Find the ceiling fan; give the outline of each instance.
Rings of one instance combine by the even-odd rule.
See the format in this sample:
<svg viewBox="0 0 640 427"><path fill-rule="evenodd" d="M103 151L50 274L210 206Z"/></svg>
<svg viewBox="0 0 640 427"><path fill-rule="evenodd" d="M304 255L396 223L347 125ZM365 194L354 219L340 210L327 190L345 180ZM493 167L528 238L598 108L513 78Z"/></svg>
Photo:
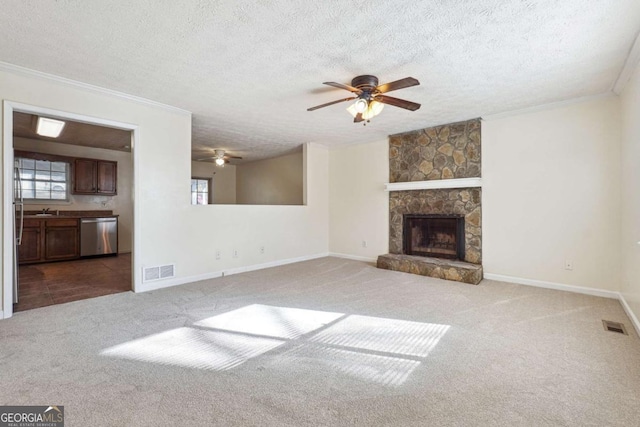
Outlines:
<svg viewBox="0 0 640 427"><path fill-rule="evenodd" d="M356 76L349 85L333 82L324 82L323 84L347 90L353 93L355 96L338 100L312 107L307 109L307 111L313 111L324 107L343 102L353 100L357 100L347 109L354 117L354 123L362 122L364 121L369 122L371 118L380 113L385 104L414 111L420 108L420 104L388 96L384 94L388 92L421 84L416 78L409 77L389 83L378 85L378 77L370 75Z"/></svg>
<svg viewBox="0 0 640 427"><path fill-rule="evenodd" d="M216 149L214 152L214 156L206 157L197 160L200 161L204 161L213 160L216 165L222 167L226 164L230 162L230 159L242 159L242 157L226 154L225 150L220 149Z"/></svg>

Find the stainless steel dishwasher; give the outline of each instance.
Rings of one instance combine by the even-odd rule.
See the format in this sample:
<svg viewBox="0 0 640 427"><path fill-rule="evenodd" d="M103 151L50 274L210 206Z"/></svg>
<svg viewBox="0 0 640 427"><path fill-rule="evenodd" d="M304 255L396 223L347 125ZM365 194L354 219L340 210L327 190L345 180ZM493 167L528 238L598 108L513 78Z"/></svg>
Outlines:
<svg viewBox="0 0 640 427"><path fill-rule="evenodd" d="M116 254L118 249L118 217L106 217L102 218L81 218L81 256L92 256L99 255Z"/></svg>

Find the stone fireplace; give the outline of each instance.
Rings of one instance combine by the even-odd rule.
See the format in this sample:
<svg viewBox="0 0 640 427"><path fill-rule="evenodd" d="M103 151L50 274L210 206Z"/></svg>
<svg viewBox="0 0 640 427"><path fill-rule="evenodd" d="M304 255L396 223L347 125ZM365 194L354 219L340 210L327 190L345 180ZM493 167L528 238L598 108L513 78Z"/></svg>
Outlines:
<svg viewBox="0 0 640 427"><path fill-rule="evenodd" d="M482 248L480 150L480 119L468 121L390 136L390 183L386 185L389 192L390 222L389 254L378 257L378 267L476 284L482 279Z"/></svg>

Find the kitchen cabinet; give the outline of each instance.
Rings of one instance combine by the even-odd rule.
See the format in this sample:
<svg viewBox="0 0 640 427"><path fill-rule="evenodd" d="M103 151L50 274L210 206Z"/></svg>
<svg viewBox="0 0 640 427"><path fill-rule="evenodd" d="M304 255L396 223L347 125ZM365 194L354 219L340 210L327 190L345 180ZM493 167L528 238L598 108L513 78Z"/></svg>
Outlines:
<svg viewBox="0 0 640 427"><path fill-rule="evenodd" d="M80 257L79 236L79 220L75 218L48 218L44 219L34 218L25 218L23 232L22 243L18 248L18 258L19 264L27 264L43 262L76 259Z"/></svg>
<svg viewBox="0 0 640 427"><path fill-rule="evenodd" d="M25 219L24 222L21 245L18 246L18 259L20 264L23 264L35 262L40 262L42 258L41 243L41 221L36 219ZM16 232L19 233L19 226Z"/></svg>
<svg viewBox="0 0 640 427"><path fill-rule="evenodd" d="M97 160L81 159L75 159L74 164L74 170L73 193L76 194L95 194L97 186Z"/></svg>
<svg viewBox="0 0 640 427"><path fill-rule="evenodd" d="M45 261L65 260L74 259L80 257L79 238L79 227L77 219L45 219L44 252Z"/></svg>
<svg viewBox="0 0 640 427"><path fill-rule="evenodd" d="M74 159L73 184L73 194L90 194L113 195L117 194L117 162L102 160L78 158Z"/></svg>
<svg viewBox="0 0 640 427"><path fill-rule="evenodd" d="M97 192L100 194L109 194L113 195L117 194L117 163L109 161L97 161Z"/></svg>

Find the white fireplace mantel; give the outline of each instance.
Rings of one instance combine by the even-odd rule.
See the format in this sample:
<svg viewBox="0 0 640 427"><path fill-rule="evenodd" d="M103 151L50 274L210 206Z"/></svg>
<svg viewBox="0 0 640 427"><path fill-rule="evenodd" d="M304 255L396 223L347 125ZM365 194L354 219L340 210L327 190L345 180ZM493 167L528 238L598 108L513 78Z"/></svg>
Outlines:
<svg viewBox="0 0 640 427"><path fill-rule="evenodd" d="M475 178L469 178L447 179L438 180L420 181L407 182L387 183L385 185L385 190L388 191L424 190L433 189L449 189L458 188L481 187L482 183L481 178L477 177Z"/></svg>

